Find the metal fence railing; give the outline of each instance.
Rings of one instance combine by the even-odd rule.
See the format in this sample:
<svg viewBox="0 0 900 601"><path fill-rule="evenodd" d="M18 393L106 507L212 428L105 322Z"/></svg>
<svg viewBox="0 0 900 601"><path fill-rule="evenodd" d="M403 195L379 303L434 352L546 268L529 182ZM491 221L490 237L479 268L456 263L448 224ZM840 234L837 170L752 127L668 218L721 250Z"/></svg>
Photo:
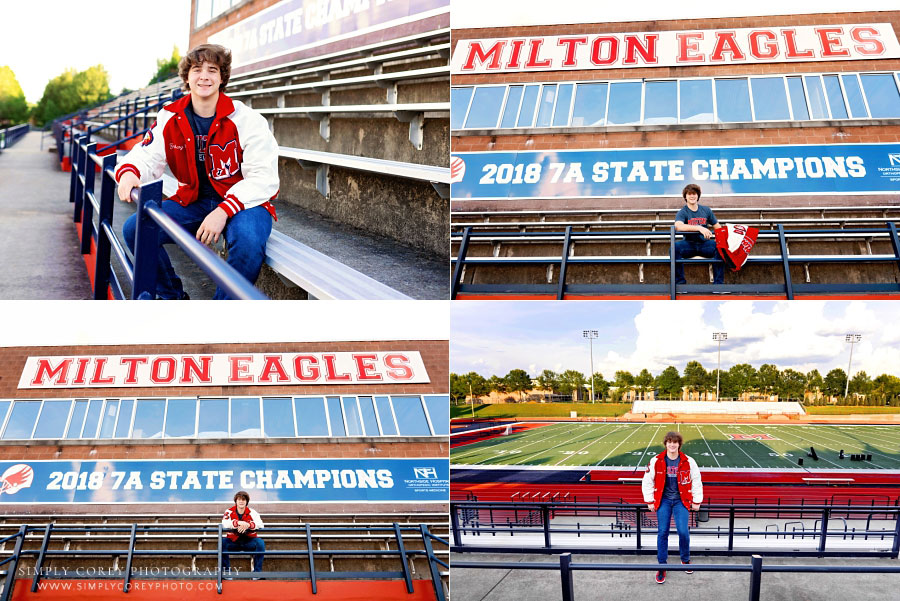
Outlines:
<svg viewBox="0 0 900 601"><path fill-rule="evenodd" d="M262 576L268 580L310 580L312 594L318 594L318 582L325 579L380 580L404 580L408 595L415 593L410 563L413 558L424 557L429 565L428 577L433 584L435 601L445 601L446 597L441 576L441 568L449 569L449 565L435 555L433 542L448 547L449 542L432 534L426 524L374 527L369 525L333 527L306 524L301 526L281 526L259 530L264 535L293 535L293 540L302 541L304 548L263 551L265 557L299 558L307 561L308 569L304 571L271 571L244 573L223 573L223 528L221 524L206 526L174 526L154 524L90 525L65 526L50 524L36 526L21 524L17 532L0 540L1 545L15 541L11 555L0 561L0 567L6 566L6 577L0 597L0 601L9 601L15 589L19 563L24 558L35 558L30 591L36 593L42 580L70 580L87 577L79 570L54 570L46 566L58 564L61 557L75 560L102 557L125 558L125 569L91 570L88 577L122 581L123 592L128 592L136 573L141 574L133 565L136 558L206 558L215 560L214 574L185 575L183 571L153 571L154 580L204 579L215 578L217 593L222 594L224 580L245 580ZM317 565L317 558L333 558L374 557L397 561L397 569L385 571L358 570L350 571L332 571ZM365 549L348 549L344 542L339 549L329 549L324 539L313 545L313 539L321 535L345 535L349 541L355 535L365 538L380 532L395 548ZM159 547L164 540L160 535L169 535L174 538L195 535L199 538L216 536L218 543L216 550L190 550L176 544L170 549L142 549L138 547L148 534L153 536L154 546ZM115 544L113 538L127 536L128 546L116 548L59 548L61 538L87 534L98 541L91 546ZM413 534L420 535L423 549L408 549L403 539ZM227 556L256 556L256 551L228 551ZM38 537L41 543L35 548L25 548L25 539L34 540Z"/></svg>
<svg viewBox="0 0 900 601"><path fill-rule="evenodd" d="M710 548L698 552L703 555L748 555L764 551L765 555L799 557L897 557L900 550L900 507L895 505L773 504L745 505L704 503L694 517L704 524L691 529L691 536L705 541ZM655 554L657 529L654 513L641 503L590 503L563 500L540 502L508 502L450 501L452 551L485 552L557 553L566 552L601 554ZM794 520L792 528L773 530L758 520L781 519ZM773 538L792 542L782 549L772 543ZM715 526L706 524L710 519L722 522ZM597 518L609 518L609 523L600 523ZM568 519L554 523L554 519L563 516ZM720 541L715 545L708 543L714 539Z"/></svg>
<svg viewBox="0 0 900 601"><path fill-rule="evenodd" d="M707 293L720 292L750 294L778 294L792 300L797 294L862 293L900 293L900 282L867 283L797 283L792 280L791 266L799 264L862 264L885 263L900 266L900 240L895 222L889 221L882 228L808 229L786 229L779 223L776 229L759 231L759 240L776 240L781 253L773 256L749 256L746 265L772 264L781 265L784 281L767 284L733 284L721 285L699 284L676 284L675 272L676 264L711 264L720 260L698 258L680 259L672 252L665 256L570 256L570 247L574 242L628 240L648 241L669 239L670 249L675 248L676 236L674 225L667 231L574 231L570 224L564 231L538 232L483 231L472 226L465 227L461 235L455 234L450 238L458 244L458 255L450 260L453 265L451 299L460 294L493 295L553 295L560 300L572 294L642 294L667 296L674 301L679 293ZM666 265L669 269L669 282L665 284L567 284L566 277L568 268L573 265L609 265L613 264ZM889 240L894 251L890 254L855 255L841 254L792 256L788 250L788 239L805 238L837 238L858 237ZM463 283L466 265L549 265L558 271L557 283L545 284L483 283ZM560 252L551 256L510 256L469 257L469 245L478 239L496 241L513 240L560 244Z"/></svg>
<svg viewBox="0 0 900 601"><path fill-rule="evenodd" d="M4 149L10 147L30 131L30 126L28 123L9 127L8 128L0 129L0 153Z"/></svg>
<svg viewBox="0 0 900 601"><path fill-rule="evenodd" d="M70 189L70 202L74 203L74 222L81 225L81 253L86 256L95 251L93 299L106 300L110 294L116 299L125 299L122 284L112 268L112 254L116 257L131 286L131 299L151 299L156 297L159 234L163 231L219 286L232 298L247 300L259 300L267 298L223 259L202 244L161 210L162 181L158 180L132 190L131 197L137 204L137 234L133 262L113 227L113 215L117 195L114 169L118 158L115 154L99 155L96 142L88 143L90 132L83 136L76 135L72 147L72 167ZM95 192L96 166L101 171L101 187L99 197Z"/></svg>
<svg viewBox="0 0 900 601"><path fill-rule="evenodd" d="M763 572L796 573L846 573L863 575L877 573L900 574L900 566L815 565L763 565L763 557L759 555L752 555L750 564L733 564L729 565L715 564L666 565L666 571L726 572L744 572L750 574L749 591L749 601L760 601L761 580ZM558 570L560 574L562 601L575 601L574 586L574 572L595 570L610 571L645 571L654 572L660 569L658 564L611 564L573 563L569 552L561 553L559 563L541 562L466 562L452 561L454 570L479 569L524 570ZM454 578L463 578L458 575Z"/></svg>

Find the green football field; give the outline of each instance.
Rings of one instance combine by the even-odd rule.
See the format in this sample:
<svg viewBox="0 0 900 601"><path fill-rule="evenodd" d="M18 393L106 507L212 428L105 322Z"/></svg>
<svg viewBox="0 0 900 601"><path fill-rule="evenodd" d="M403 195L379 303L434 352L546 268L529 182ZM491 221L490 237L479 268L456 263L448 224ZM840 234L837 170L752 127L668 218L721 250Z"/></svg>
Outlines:
<svg viewBox="0 0 900 601"><path fill-rule="evenodd" d="M679 430L684 438L683 451L696 459L700 468L752 468L779 469L799 468L797 458L804 458L804 468L825 469L877 469L900 470L900 426L790 425L771 426L754 424L635 424L562 422L553 423L452 448L451 465L511 466L557 468L582 466L635 467L645 466L651 457L663 450L662 439L668 430ZM872 461L850 461L850 453L872 454ZM817 450L818 462L806 457L810 446ZM846 459L838 459L840 449L845 451Z"/></svg>

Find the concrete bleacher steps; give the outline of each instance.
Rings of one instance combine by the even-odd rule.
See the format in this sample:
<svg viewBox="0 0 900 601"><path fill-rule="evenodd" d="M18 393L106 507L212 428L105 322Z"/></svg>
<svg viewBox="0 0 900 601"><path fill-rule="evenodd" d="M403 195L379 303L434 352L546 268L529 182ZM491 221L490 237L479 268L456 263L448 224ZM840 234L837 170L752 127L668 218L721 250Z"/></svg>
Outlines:
<svg viewBox="0 0 900 601"><path fill-rule="evenodd" d="M405 551L425 551L418 524L424 523L434 535L447 541L449 530L446 513L376 514L326 514L316 515L274 514L266 512L266 528L260 532L267 544L263 576L308 582L309 567L306 531L275 532L275 529L311 524L316 574L321 584L354 577L340 572L360 572L358 576L376 591L387 583L403 582L400 556L383 552L397 552L399 547L392 523L397 522L403 528L402 539ZM131 565L139 573L166 568L177 573L201 572L186 578L202 578L207 571L215 573L216 557L197 553L217 550L219 517L205 514L185 514L181 516L153 516L144 514L66 515L10 515L0 516L0 538L15 533L24 522L33 525L52 522L54 526L48 545L48 551L88 551L88 556L47 555L41 564L44 569L84 576L87 571L102 575L126 569L131 524L139 524L134 551L184 551L178 555L134 555ZM409 595L403 585L403 595L382 597L373 592L372 599L434 599L429 563L425 555L409 555L405 563L415 584L415 595ZM143 525L178 527L211 527L211 532L146 532L139 527ZM22 547L25 551L40 551L45 531L41 528L27 535ZM247 578L250 570L250 556L232 556L232 567ZM27 573L36 566L36 552L21 557L18 573ZM432 540L435 556L446 562L449 552L445 545ZM0 559L8 558L14 545L9 542L0 546ZM444 589L448 586L449 573L441 567L440 571ZM117 526L126 530L110 532L101 528ZM323 529L352 527L353 531ZM293 554L280 556L272 553L287 551ZM18 588L29 579L19 577ZM421 582L428 585L423 592Z"/></svg>
<svg viewBox="0 0 900 601"><path fill-rule="evenodd" d="M462 284L558 285L566 228L570 226L573 232L589 232L597 235L573 237L568 248L568 258L615 257L620 263L590 264L568 263L566 275L566 285L604 284L637 286L634 293L640 293L640 285L667 285L669 281L669 264L671 209L636 209L548 210L478 212L474 211L452 213L451 257L458 257L463 230L468 227L482 235L470 237ZM792 282L796 284L834 284L900 286L900 270L887 224L900 221L900 205L845 205L841 206L767 207L745 206L716 210L722 223L747 223L768 232L780 223L786 230ZM762 233L751 253L750 262L738 273L726 272L726 283L760 286L784 286L784 276L780 243L776 234ZM685 273L689 283L708 284L713 280L709 264L687 264ZM800 233L796 230L838 230L868 229L872 232ZM858 262L816 262L819 258L834 259L839 257L860 258ZM515 259L528 259L528 264L513 264Z"/></svg>
<svg viewBox="0 0 900 601"><path fill-rule="evenodd" d="M270 243L274 249L257 285L270 298L395 298L436 299L449 297L445 259L449 215L449 30L438 30L317 58L312 58L232 76L228 93L266 116L281 148L281 191L276 206L279 214ZM192 298L210 298L214 286L176 248L171 254ZM93 111L87 118L98 126L124 114L122 107L144 106L137 98L143 91ZM121 224L131 213L118 207L116 221ZM164 83L159 89L173 89L181 83L176 78ZM98 140L113 141L105 131L96 136ZM155 118L154 109L146 117Z"/></svg>

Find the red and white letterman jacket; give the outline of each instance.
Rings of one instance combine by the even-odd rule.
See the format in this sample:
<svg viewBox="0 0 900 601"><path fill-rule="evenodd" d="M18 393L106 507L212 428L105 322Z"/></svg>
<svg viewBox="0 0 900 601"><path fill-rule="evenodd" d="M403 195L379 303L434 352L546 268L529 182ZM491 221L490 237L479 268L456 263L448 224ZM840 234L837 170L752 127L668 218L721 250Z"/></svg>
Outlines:
<svg viewBox="0 0 900 601"><path fill-rule="evenodd" d="M225 511L222 522L223 529L228 530L236 530L231 532L226 532L226 537L235 542L241 535L236 532L239 521L244 521L249 523L253 532L247 530L243 535L251 538L258 537L255 531L264 527L263 521L255 510L247 506L244 511L243 518L239 517L236 505Z"/></svg>
<svg viewBox="0 0 900 601"><path fill-rule="evenodd" d="M230 218L242 210L262 205L275 217L275 210L270 201L277 196L279 188L278 163L278 145L270 131L266 119L242 103L220 93L217 103L215 116L209 131L206 166L211 185L224 200L219 205ZM199 185L195 158L196 140L185 111L191 100L189 94L159 109L156 122L140 144L119 160L115 171L117 183L124 172L133 172L143 182L153 181L161 177L167 165L179 183L178 191L170 198L185 207L198 199Z"/></svg>
<svg viewBox="0 0 900 601"><path fill-rule="evenodd" d="M679 495L684 506L690 510L691 502L699 504L703 501L703 490L699 468L695 460L679 451L679 462L677 468L677 480ZM666 480L666 463L664 459L666 450L651 459L642 480L642 491L645 503L653 503L658 509L664 492Z"/></svg>
<svg viewBox="0 0 900 601"><path fill-rule="evenodd" d="M746 261L749 254L756 242L759 230L755 227L738 224L728 224L715 230L715 240L718 253L727 266L733 271L739 271Z"/></svg>

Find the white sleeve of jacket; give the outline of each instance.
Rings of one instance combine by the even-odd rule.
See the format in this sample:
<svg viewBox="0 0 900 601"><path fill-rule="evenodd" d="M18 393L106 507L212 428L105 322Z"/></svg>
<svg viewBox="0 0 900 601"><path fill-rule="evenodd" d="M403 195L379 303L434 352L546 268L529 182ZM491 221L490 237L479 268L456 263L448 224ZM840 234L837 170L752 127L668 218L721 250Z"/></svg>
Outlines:
<svg viewBox="0 0 900 601"><path fill-rule="evenodd" d="M231 530L236 527L230 509L229 509L224 512L222 523L223 530Z"/></svg>
<svg viewBox="0 0 900 601"><path fill-rule="evenodd" d="M225 196L224 201L218 205L231 217L241 210L252 208L272 199L278 192L280 185L278 170L278 145L268 126L266 119L251 109L243 107L239 110L243 115L235 117L240 119L239 135L243 154L241 168L243 179L231 187Z"/></svg>
<svg viewBox="0 0 900 601"><path fill-rule="evenodd" d="M692 457L688 457L690 468L692 487L691 494L692 492L692 503L699 504L703 502L703 487L699 468L696 462Z"/></svg>
<svg viewBox="0 0 900 601"><path fill-rule="evenodd" d="M115 172L117 183L123 173L129 171L136 174L142 183L146 183L159 179L167 166L163 133L165 125L173 115L170 111L161 109L158 112L157 120L150 132L151 142L146 145L140 143L118 160Z"/></svg>
<svg viewBox="0 0 900 601"><path fill-rule="evenodd" d="M253 528L258 530L264 528L264 524L260 516L254 508L250 508L250 516L253 523Z"/></svg>
<svg viewBox="0 0 900 601"><path fill-rule="evenodd" d="M642 491L645 503L650 504L655 502L655 487L654 476L655 470L654 470L657 459L655 455L650 461L642 479Z"/></svg>

